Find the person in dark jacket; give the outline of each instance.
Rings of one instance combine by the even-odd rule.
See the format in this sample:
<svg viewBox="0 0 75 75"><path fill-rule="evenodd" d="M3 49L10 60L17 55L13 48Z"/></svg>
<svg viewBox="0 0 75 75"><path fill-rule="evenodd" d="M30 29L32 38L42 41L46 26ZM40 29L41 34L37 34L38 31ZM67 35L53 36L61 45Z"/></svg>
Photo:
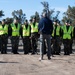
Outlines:
<svg viewBox="0 0 75 75"><path fill-rule="evenodd" d="M47 52L48 60L52 59L50 58L51 54L51 36L53 29L53 24L51 20L47 17L47 13L45 11L43 14L43 17L40 21L38 27L39 32L40 36L40 56L39 60L43 60L44 50L44 40L48 41L47 42L48 50Z"/></svg>

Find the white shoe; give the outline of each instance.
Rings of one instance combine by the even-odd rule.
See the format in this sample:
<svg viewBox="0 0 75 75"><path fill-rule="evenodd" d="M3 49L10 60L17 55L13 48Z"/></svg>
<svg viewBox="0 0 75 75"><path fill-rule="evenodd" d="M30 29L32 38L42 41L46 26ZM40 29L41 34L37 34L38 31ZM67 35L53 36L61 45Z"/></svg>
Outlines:
<svg viewBox="0 0 75 75"><path fill-rule="evenodd" d="M39 61L43 60L40 56Z"/></svg>

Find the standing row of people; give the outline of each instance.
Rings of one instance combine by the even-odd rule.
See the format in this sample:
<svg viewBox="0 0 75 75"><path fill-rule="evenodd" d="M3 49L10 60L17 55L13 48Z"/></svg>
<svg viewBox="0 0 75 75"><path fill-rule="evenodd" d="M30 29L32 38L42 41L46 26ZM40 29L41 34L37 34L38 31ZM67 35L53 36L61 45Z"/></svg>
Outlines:
<svg viewBox="0 0 75 75"><path fill-rule="evenodd" d="M0 22L0 48L1 54L6 54L7 52L7 47L8 35L8 31L9 29L7 24L5 24L5 20L3 20L1 24Z"/></svg>
<svg viewBox="0 0 75 75"><path fill-rule="evenodd" d="M60 54L61 46L60 48L61 44L61 41L60 43L62 33L61 35L61 31L62 32L61 28L60 21L56 20L52 23L54 23L53 26L52 38L51 42L52 40L52 46L53 44L52 50L52 54L60 55Z"/></svg>
<svg viewBox="0 0 75 75"><path fill-rule="evenodd" d="M7 49L8 37L11 37L12 49L12 53L15 54L19 54L18 51L19 37L21 37L23 41L24 54L28 54L31 50L32 48L32 54L38 53L37 52L37 42L40 34L40 60L44 59L43 58L44 52L46 52L45 49L46 51L45 46L45 40L47 41L47 45L48 49L47 54L48 59L52 59L49 57L54 54L59 55L60 55L61 49L61 41L63 42L64 46L64 55L70 55L72 52L72 48L73 38L75 38L75 28L72 26L70 21L65 22L65 25L60 25L60 21L56 20L52 23L52 21L48 18L46 13L43 13L43 17L38 24L36 21L36 17L35 19L34 17L32 21L31 19L29 24L28 21L29 20L25 20L24 24L21 25L18 21L18 19L14 19L13 23L9 25L6 24L4 19L3 21L2 19L2 23L0 25L0 46L1 54L7 54ZM51 37L52 35L52 39L51 41ZM51 50L51 46L52 44L52 48Z"/></svg>
<svg viewBox="0 0 75 75"><path fill-rule="evenodd" d="M11 37L12 49L12 53L15 54L19 54L18 51L19 37L21 37L23 41L24 54L28 54L31 48L32 50L32 54L35 54L37 51L37 46L36 42L38 37L38 23L36 22L36 18L33 18L32 23L31 21L30 25L26 19L23 25L22 25L19 23L17 18L15 19L14 19L13 23L9 25L6 24L4 19L3 21L2 19L2 23L0 25L0 46L1 54L7 54L7 49L8 37Z"/></svg>
<svg viewBox="0 0 75 75"><path fill-rule="evenodd" d="M61 49L61 45L63 42L64 48L64 55L70 55L72 52L73 54L72 50L73 38L75 38L75 27L72 26L71 23L72 25L71 21L67 20L64 25L61 25L59 20L55 20L53 23L55 24L52 24L52 21L49 19L48 18L46 12L45 14L44 12L43 17L40 21L39 24L38 28L39 26L40 40L41 40L40 45L40 56L39 60L43 60L43 58L45 47L44 48L45 44L45 39L47 41L47 45L48 49L47 54L49 61L51 59L51 55L57 54L55 55L60 55ZM51 37L52 35L52 39ZM51 39L51 43L50 41Z"/></svg>
<svg viewBox="0 0 75 75"><path fill-rule="evenodd" d="M60 23L57 19L56 21L55 19L53 27L54 29L53 28L52 39L52 46L53 44L52 49L52 54L60 55L61 49L61 43L62 45L61 40L63 42L64 48L64 55L70 55L72 52L72 50L73 38L75 38L74 35L75 37L75 28L71 25L71 21L67 20L64 25L60 25Z"/></svg>

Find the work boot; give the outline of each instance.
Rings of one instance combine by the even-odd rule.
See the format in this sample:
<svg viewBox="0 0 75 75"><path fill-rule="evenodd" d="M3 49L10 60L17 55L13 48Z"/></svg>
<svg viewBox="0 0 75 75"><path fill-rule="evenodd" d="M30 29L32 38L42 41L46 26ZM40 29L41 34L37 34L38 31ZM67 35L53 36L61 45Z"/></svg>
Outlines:
<svg viewBox="0 0 75 75"><path fill-rule="evenodd" d="M52 58L48 57L48 61L49 60Z"/></svg>

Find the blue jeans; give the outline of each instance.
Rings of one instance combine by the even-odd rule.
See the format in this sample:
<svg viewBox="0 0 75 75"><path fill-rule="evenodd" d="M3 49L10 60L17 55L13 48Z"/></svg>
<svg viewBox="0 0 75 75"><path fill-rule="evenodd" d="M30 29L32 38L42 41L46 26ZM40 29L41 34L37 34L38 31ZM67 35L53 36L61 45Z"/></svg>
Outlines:
<svg viewBox="0 0 75 75"><path fill-rule="evenodd" d="M44 34L40 34L40 55L43 60L44 50L44 40L48 41L47 42L48 51L47 52L47 56L50 57L51 55L51 39L50 35Z"/></svg>

